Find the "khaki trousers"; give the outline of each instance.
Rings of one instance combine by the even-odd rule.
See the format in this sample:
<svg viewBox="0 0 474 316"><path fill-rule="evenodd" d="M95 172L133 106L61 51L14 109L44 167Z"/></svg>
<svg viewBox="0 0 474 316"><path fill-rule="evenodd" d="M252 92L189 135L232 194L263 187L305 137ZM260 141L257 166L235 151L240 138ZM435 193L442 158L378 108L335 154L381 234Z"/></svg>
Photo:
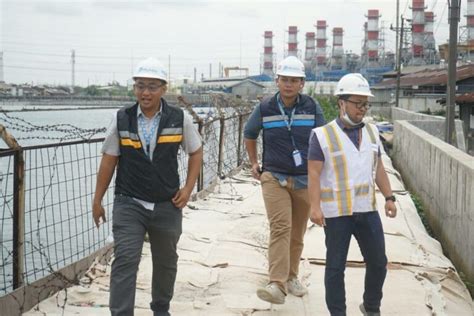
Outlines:
<svg viewBox="0 0 474 316"><path fill-rule="evenodd" d="M297 277L299 268L300 259L304 244L303 240L310 212L310 204L307 189L302 189L294 190L294 182L292 177L288 178L286 186L283 187L277 179L269 172L263 172L261 178L262 192L270 228L270 237L268 249L269 265L269 276L270 282L274 282L278 284L282 290L286 293L286 284L287 280Z"/></svg>

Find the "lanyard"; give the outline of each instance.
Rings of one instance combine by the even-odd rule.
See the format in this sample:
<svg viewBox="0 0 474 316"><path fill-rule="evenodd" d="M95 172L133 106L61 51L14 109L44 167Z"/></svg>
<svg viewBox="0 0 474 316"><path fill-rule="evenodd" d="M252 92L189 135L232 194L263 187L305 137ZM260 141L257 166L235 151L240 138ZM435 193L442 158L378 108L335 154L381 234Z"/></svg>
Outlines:
<svg viewBox="0 0 474 316"><path fill-rule="evenodd" d="M151 128L147 134L147 130L145 120L143 116L139 116L138 120L145 142L146 145L145 152L149 158L150 156L150 147L151 139L155 132L158 125L158 121L156 115L153 119L153 123Z"/></svg>
<svg viewBox="0 0 474 316"><path fill-rule="evenodd" d="M287 116L284 110L280 97L278 97L277 100L278 100L278 104L282 117L285 122L287 126L288 131L291 132L291 127L293 123L294 119L295 109L296 111L296 105L294 106L290 115L290 120L287 119Z"/></svg>
<svg viewBox="0 0 474 316"><path fill-rule="evenodd" d="M294 149L297 150L296 143L293 136L291 132L291 127L294 121L295 112L296 108L296 105L294 106L290 115L290 119L288 121L287 115L286 115L281 101L280 96L278 96L277 101L282 117L286 124Z"/></svg>

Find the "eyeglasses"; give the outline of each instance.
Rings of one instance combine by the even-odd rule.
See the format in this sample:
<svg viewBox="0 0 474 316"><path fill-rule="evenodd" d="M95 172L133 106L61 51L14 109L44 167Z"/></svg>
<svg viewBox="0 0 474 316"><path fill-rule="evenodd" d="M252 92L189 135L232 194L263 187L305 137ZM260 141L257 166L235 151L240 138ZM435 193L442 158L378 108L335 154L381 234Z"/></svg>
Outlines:
<svg viewBox="0 0 474 316"><path fill-rule="evenodd" d="M295 77L290 77L280 76L279 75L278 80L285 84L289 83L290 84L294 84L292 85L298 84L302 82L301 78Z"/></svg>
<svg viewBox="0 0 474 316"><path fill-rule="evenodd" d="M138 83L134 85L135 89L139 92L144 92L147 88L148 90L148 91L153 93L158 91L164 84L151 84L147 85L142 83Z"/></svg>
<svg viewBox="0 0 474 316"><path fill-rule="evenodd" d="M372 105L368 102L356 102L349 99L346 99L344 100L354 104L359 110L364 109L368 110L371 106Z"/></svg>

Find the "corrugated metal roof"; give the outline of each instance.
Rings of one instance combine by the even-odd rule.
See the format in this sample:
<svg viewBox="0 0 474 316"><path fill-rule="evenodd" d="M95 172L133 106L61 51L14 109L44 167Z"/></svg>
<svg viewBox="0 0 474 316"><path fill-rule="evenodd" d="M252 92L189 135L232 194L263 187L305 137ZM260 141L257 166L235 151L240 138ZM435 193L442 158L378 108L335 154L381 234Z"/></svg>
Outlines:
<svg viewBox="0 0 474 316"><path fill-rule="evenodd" d="M439 85L443 86L447 84L448 75L447 74L447 69L433 69L429 70L425 70L409 74L406 75L400 78L400 87L425 86L434 86ZM457 82L463 80L474 77L474 64L469 65L464 65L457 68ZM372 88L377 89L391 88L396 87L396 78L392 79L385 80L378 84Z"/></svg>
<svg viewBox="0 0 474 316"><path fill-rule="evenodd" d="M474 92L472 93L466 93L462 95L456 97L456 103L459 104L474 104Z"/></svg>

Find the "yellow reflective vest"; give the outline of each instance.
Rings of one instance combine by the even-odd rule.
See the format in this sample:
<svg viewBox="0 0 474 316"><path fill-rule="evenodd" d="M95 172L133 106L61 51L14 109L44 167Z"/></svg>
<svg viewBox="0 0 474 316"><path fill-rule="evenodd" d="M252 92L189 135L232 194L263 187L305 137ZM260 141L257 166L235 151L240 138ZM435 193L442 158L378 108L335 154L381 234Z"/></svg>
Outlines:
<svg viewBox="0 0 474 316"><path fill-rule="evenodd" d="M377 165L380 142L378 132L376 127L370 124L366 124L362 129L362 136L359 150L357 149L348 136L334 120L326 125L315 129L314 130L321 146L325 159L322 172L320 177L321 195L321 208L323 213L326 218L351 215L357 212L367 212L376 210L375 195L375 176Z"/></svg>

